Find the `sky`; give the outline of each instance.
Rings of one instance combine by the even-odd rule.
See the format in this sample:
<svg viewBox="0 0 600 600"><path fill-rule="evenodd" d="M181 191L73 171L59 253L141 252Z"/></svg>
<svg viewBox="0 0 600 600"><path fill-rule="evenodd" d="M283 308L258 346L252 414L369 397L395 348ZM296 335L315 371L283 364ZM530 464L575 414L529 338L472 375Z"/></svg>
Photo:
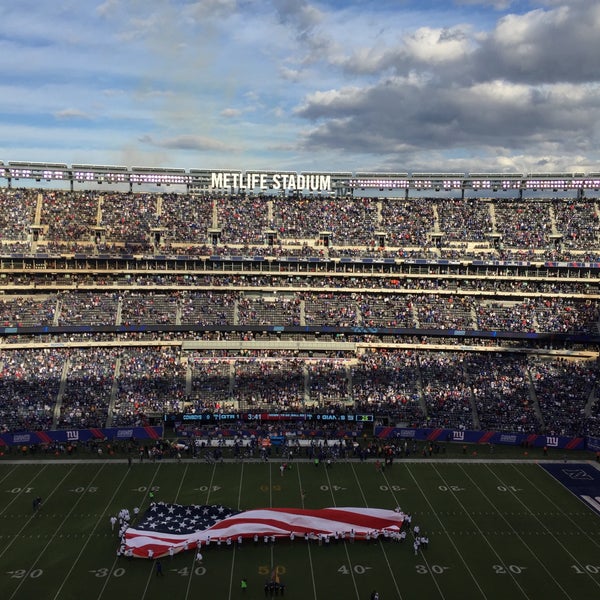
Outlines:
<svg viewBox="0 0 600 600"><path fill-rule="evenodd" d="M0 33L0 161L13 161L213 169L343 172L600 172L600 3L595 0L199 0L22 0L3 3Z"/></svg>

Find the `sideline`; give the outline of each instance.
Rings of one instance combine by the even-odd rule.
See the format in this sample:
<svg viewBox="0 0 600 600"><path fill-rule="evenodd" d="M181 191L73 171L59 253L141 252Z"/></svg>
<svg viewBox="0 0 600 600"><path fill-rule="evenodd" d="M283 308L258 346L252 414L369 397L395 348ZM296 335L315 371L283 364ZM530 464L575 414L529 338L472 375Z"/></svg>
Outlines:
<svg viewBox="0 0 600 600"><path fill-rule="evenodd" d="M600 471L600 463L594 459L572 458L555 459L517 458L444 458L421 457L417 458L397 458L393 461L395 466L403 464L535 464L588 464ZM98 459L90 458L28 459L7 459L1 458L0 465L22 465L87 464L109 465L114 464L128 464L128 459L124 458ZM203 458L189 458L185 457L180 460L176 458L164 458L155 461L133 462L132 468L141 465L179 464L207 464ZM282 457L271 457L267 462L274 463L284 462L301 463L313 463L314 459L302 457L294 457L291 461ZM241 460L234 458L223 458L220 463L242 464L247 463L264 463L265 459L259 457ZM343 463L374 463L380 459L374 457L366 459L354 458L338 459L334 462Z"/></svg>

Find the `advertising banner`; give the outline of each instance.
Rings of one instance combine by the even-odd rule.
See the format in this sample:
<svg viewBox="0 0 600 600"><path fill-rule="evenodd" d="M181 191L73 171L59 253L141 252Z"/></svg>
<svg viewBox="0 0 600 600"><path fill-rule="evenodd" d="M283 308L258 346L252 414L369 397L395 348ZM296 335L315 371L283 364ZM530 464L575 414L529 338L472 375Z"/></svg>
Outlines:
<svg viewBox="0 0 600 600"><path fill-rule="evenodd" d="M101 441L106 440L116 441L136 440L157 440L163 437L163 426L141 427L102 428L44 431L16 432L0 434L0 446L21 446L44 445L55 443L70 443L75 444L79 442L84 443L93 440Z"/></svg>

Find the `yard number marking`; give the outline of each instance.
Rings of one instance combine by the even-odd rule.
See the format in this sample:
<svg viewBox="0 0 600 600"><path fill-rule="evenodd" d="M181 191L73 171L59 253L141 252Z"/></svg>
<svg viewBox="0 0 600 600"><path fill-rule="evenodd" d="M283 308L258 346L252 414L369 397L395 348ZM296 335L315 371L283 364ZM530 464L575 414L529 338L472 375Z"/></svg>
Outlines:
<svg viewBox="0 0 600 600"><path fill-rule="evenodd" d="M276 565L273 569L267 565L260 565L258 568L258 574L263 576L268 575L275 573L277 575L282 575L286 573L286 567L282 565Z"/></svg>
<svg viewBox="0 0 600 600"><path fill-rule="evenodd" d="M186 577L190 576L190 571L189 567L185 567L180 569L172 569L170 570L176 572L179 576ZM198 576L202 576L206 574L206 568L203 566L197 566L192 571L194 575Z"/></svg>
<svg viewBox="0 0 600 600"><path fill-rule="evenodd" d="M21 579L27 577L35 579L40 577L43 573L43 569L34 569L28 573L25 569L17 569L19 570L7 571L11 578Z"/></svg>
<svg viewBox="0 0 600 600"><path fill-rule="evenodd" d="M495 564L493 567L495 574L505 574L509 573L516 574L520 574L528 567L516 565L511 564L505 567L504 565Z"/></svg>
<svg viewBox="0 0 600 600"><path fill-rule="evenodd" d="M369 566L364 566L360 564L357 564L352 567L352 570L355 574L360 575L367 574L365 573L369 570L373 568ZM345 565L342 565L338 570L338 572L344 575L348 575L351 574L351 570Z"/></svg>
<svg viewBox="0 0 600 600"><path fill-rule="evenodd" d="M577 565L571 565L571 567L575 572L577 574L585 574L587 573L592 574L596 574L600 573L600 566L588 564L583 566L583 569Z"/></svg>
<svg viewBox="0 0 600 600"><path fill-rule="evenodd" d="M444 573L449 567L435 564L431 565L417 564L415 567L417 574L426 574L430 573L439 575Z"/></svg>
<svg viewBox="0 0 600 600"><path fill-rule="evenodd" d="M451 491L452 492L465 491L465 488L460 487L456 485L450 485L448 486L444 485L440 485L439 484L438 489L443 492Z"/></svg>
<svg viewBox="0 0 600 600"><path fill-rule="evenodd" d="M209 490L213 492L219 491L221 488L221 486L214 485L212 486L208 486L204 485L197 488L194 488L195 491L199 491L204 492L209 491Z"/></svg>

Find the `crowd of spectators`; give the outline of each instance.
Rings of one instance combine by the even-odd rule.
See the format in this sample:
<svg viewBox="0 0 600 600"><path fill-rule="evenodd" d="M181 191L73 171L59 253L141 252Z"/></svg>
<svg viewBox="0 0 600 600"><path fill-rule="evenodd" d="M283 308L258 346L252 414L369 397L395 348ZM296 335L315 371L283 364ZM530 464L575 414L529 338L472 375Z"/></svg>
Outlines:
<svg viewBox="0 0 600 600"><path fill-rule="evenodd" d="M64 366L68 354L54 349L45 348L36 350L16 349L8 351L0 351L0 423L2 430L10 431L50 429L52 425Z"/></svg>
<svg viewBox="0 0 600 600"><path fill-rule="evenodd" d="M489 206L476 199L461 200L457 199L441 199L435 201L439 220L439 228L447 240L457 242L481 242L487 240L486 236L493 231Z"/></svg>
<svg viewBox="0 0 600 600"><path fill-rule="evenodd" d="M422 350L392 348L399 340L393 337L372 339L363 332L343 337L343 342L375 342L368 351L270 350L189 350L182 340L279 342L278 332L257 331L148 332L112 334L97 332L68 333L67 337L6 336L0 355L0 424L6 432L35 429L143 425L166 412L269 409L279 411L319 407L373 412L408 426L470 428L561 435L600 434L600 404L597 400L597 361L502 352L425 349L430 340L402 338L406 344L423 344ZM216 255L341 258L374 255L381 258L489 258L505 260L597 260L600 255L597 201L420 198L406 199L224 196L2 189L0 193L0 240L2 253L54 252L95 254L174 253L200 257ZM178 271L91 272L95 264L49 273L36 266L29 272L20 267L3 271L0 321L3 326L148 325L323 327L320 337L286 336L285 340L337 341L327 326L363 328L376 327L554 333L599 334L599 287L596 276L541 277L532 272L515 278L511 270L457 267L451 275L417 262L400 275L340 261L333 273L325 262L291 261L264 262L266 272L228 272L215 263L202 273L182 263ZM438 344L459 346L461 339L437 338ZM58 348L65 339L74 347Z"/></svg>
<svg viewBox="0 0 600 600"><path fill-rule="evenodd" d="M599 217L596 199L566 200L536 199L417 197L407 199L358 197L346 198L225 195L221 197L181 193L120 193L108 191L77 191L5 188L0 190L0 240L3 252L126 253L137 252L155 254L170 252L195 256L247 249L252 255L259 248L273 256L296 256L321 253L330 257L359 256L368 251L387 257L454 258L467 256L509 260L558 260L599 258Z"/></svg>
<svg viewBox="0 0 600 600"><path fill-rule="evenodd" d="M567 201L555 201L553 204L554 216L556 223L556 229L563 236L562 240L566 248L580 251L595 247L599 239L598 235L600 231L599 215L597 211L597 207L595 201L582 200L577 202Z"/></svg>
<svg viewBox="0 0 600 600"><path fill-rule="evenodd" d="M591 414L586 415L586 408L594 401L597 390L598 376L596 366L585 362L567 360L557 361L543 361L538 358L530 358L529 365L534 389L540 408L542 420L547 431L552 435L584 435L588 433L588 418Z"/></svg>
<svg viewBox="0 0 600 600"><path fill-rule="evenodd" d="M516 249L540 250L550 247L550 236L553 232L549 200L537 200L528 203L514 200L503 200L494 203L494 208L496 231L502 235L502 242L505 247Z"/></svg>
<svg viewBox="0 0 600 600"><path fill-rule="evenodd" d="M41 348L2 350L0 354L1 426L4 431L62 428L146 425L150 419L168 413L241 410L302 411L312 408L342 410L352 406L352 410L373 413L405 426L487 430L555 435L600 435L597 402L597 364L596 360L530 356L516 353L381 349L356 356L301 357L292 352L258 351L244 357L182 352L179 346L107 347L57 349Z"/></svg>
<svg viewBox="0 0 600 600"><path fill-rule="evenodd" d="M382 203L381 212L381 221L378 225L380 230L387 233L386 245L401 247L412 247L423 248L428 245L430 233L435 230L433 204L429 198L417 198L408 200L396 200Z"/></svg>
<svg viewBox="0 0 600 600"><path fill-rule="evenodd" d="M266 198L261 196L240 197L234 196L227 196L217 199L217 220L222 242L229 244L245 244L262 245L266 243L265 232L270 229L268 212L269 208Z"/></svg>
<svg viewBox="0 0 600 600"><path fill-rule="evenodd" d="M179 349L172 346L154 347L137 347L123 349L118 366L116 395L109 419L114 426L147 425L149 416L183 411L186 394L186 380L187 366L182 363Z"/></svg>
<svg viewBox="0 0 600 600"><path fill-rule="evenodd" d="M72 429L104 426L107 422L112 389L117 361L119 356L119 350L111 347L96 347L94 348L81 348L74 352L68 352L68 367L65 379L64 391L58 403L60 413L56 423L57 427Z"/></svg>
<svg viewBox="0 0 600 600"><path fill-rule="evenodd" d="M0 189L0 238L3 242L3 247L5 239L17 243L15 251L23 247L19 242L23 243L28 240L31 232L30 229L34 222L37 205L37 199L39 194L36 190L14 189Z"/></svg>
<svg viewBox="0 0 600 600"><path fill-rule="evenodd" d="M378 227L378 209L376 200L368 198L346 198L341 201L331 198L322 198L306 197L293 200L286 198L275 198L273 202L272 219L270 226L282 240L317 239L322 232L331 234L330 242L339 246L373 246L375 242L375 233Z"/></svg>
<svg viewBox="0 0 600 600"><path fill-rule="evenodd" d="M61 292L5 296L0 299L0 322L6 326L131 325L153 324L172 325L235 325L375 327L526 332L594 334L599 332L600 309L598 300L583 295L570 297L533 292L535 284L519 294L518 285L497 286L492 281L481 296L467 285L455 294L443 289L438 280L426 280L419 287L416 279L404 294L374 289L357 292L342 289L327 291L310 291L302 289L268 289L267 278L263 289L255 291L251 288L234 292L226 289L199 290L187 289L134 289L102 291L68 290ZM509 297L490 299L488 291L508 287L514 290Z"/></svg>

